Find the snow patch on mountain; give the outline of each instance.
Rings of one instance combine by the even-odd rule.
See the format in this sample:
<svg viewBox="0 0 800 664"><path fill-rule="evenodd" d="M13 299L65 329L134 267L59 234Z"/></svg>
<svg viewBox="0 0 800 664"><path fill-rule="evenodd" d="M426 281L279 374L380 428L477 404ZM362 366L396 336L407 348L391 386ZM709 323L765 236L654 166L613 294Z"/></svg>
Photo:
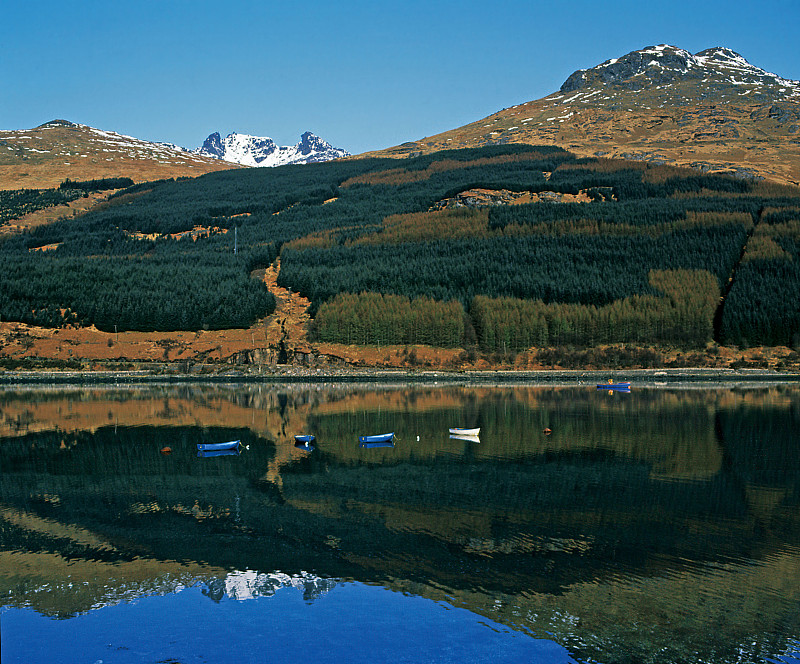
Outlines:
<svg viewBox="0 0 800 664"><path fill-rule="evenodd" d="M327 161L349 156L346 150L334 147L319 137L310 132L305 132L295 146L278 146L271 138L248 135L234 132L223 138L216 132L208 136L201 147L194 151L197 154L204 156L253 167L271 167L292 164L303 164Z"/></svg>
<svg viewBox="0 0 800 664"><path fill-rule="evenodd" d="M596 92L598 87L636 92L648 89L666 90L690 82L694 89L688 94L704 99L717 96L721 100L747 94L754 95L762 94L774 100L800 99L800 81L786 79L751 64L741 55L726 47L714 47L693 54L684 49L664 44L633 51L621 57L610 59L590 69L581 69L570 75L558 91L562 94L579 93L560 103L578 100L580 95L591 91Z"/></svg>
<svg viewBox="0 0 800 664"><path fill-rule="evenodd" d="M0 139L5 142L36 139L48 144L48 149L43 149L18 146L24 152L32 152L66 157L77 155L88 157L88 152L107 153L123 158L153 160L163 163L187 164L192 163L208 163L205 157L173 143L149 141L111 131L99 129L86 125L58 119L43 124L33 129L0 131ZM67 138L51 139L49 136L65 129L75 133L75 142ZM80 146L80 153L75 153L76 145Z"/></svg>

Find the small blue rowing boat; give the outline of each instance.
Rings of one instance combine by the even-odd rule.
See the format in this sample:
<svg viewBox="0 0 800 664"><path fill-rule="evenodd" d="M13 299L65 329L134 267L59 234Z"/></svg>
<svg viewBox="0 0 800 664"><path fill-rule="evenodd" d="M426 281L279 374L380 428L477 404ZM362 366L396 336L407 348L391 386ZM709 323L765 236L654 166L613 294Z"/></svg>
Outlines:
<svg viewBox="0 0 800 664"><path fill-rule="evenodd" d="M240 454L240 450L237 448L231 448L229 449L215 450L211 450L207 451L201 450L196 453L198 457L206 458L224 456L237 456Z"/></svg>
<svg viewBox="0 0 800 664"><path fill-rule="evenodd" d="M314 435L308 434L301 435L294 435L295 443L295 447L302 450L307 451L313 451L315 448L314 444L316 439Z"/></svg>
<svg viewBox="0 0 800 664"><path fill-rule="evenodd" d="M620 382L616 383L597 384L597 389L629 390L631 386L631 382Z"/></svg>
<svg viewBox="0 0 800 664"><path fill-rule="evenodd" d="M394 439L394 433L386 433L388 434L369 435L363 436L359 436L359 443L393 443Z"/></svg>
<svg viewBox="0 0 800 664"><path fill-rule="evenodd" d="M197 444L198 451L205 452L220 451L231 450L238 451L241 444L241 440L235 440L221 443L201 444Z"/></svg>

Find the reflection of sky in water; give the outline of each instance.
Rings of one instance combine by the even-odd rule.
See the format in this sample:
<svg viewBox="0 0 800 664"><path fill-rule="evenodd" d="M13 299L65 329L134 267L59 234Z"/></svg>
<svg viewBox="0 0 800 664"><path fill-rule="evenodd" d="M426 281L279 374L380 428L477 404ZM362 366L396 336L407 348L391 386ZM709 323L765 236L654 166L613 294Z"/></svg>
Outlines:
<svg viewBox="0 0 800 664"><path fill-rule="evenodd" d="M98 610L67 620L51 620L30 610L6 609L2 614L3 664L136 664L162 662L198 663L301 662L348 662L352 663L399 662L536 662L554 664L574 662L564 648L549 640L535 639L465 610L417 597L357 583L342 583L312 600L304 599L305 581L294 579L282 585L276 575L268 575L279 587L272 596L258 592L272 583L250 572L223 580L224 591L218 601L208 600L208 588L194 587L175 594L151 597ZM237 594L251 598L247 601L232 600Z"/></svg>
<svg viewBox="0 0 800 664"><path fill-rule="evenodd" d="M800 641L794 640L790 640L790 650L785 654L779 657L777 661L787 664L800 664Z"/></svg>
<svg viewBox="0 0 800 664"><path fill-rule="evenodd" d="M578 659L606 664L702 662L799 664L797 636L800 632L800 445L800 388L679 390L637 388L631 395L600 392L587 388L366 389L221 392L217 390L134 390L113 399L103 393L0 396L0 602L68 620L53 620L19 608L1 611L3 663L302 661L570 661L561 647L529 635L554 639ZM238 439L250 445L240 456L198 460L196 444ZM358 435L396 431L396 448L362 449ZM448 430L456 424L482 427L479 440L454 440ZM294 432L314 431L320 444L312 451L295 446Z"/></svg>

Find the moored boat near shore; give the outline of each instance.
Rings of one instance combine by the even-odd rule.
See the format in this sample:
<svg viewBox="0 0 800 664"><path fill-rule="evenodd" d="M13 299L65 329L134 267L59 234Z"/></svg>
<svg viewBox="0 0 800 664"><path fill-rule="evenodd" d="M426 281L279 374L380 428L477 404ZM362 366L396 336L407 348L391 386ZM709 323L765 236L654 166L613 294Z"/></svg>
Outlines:
<svg viewBox="0 0 800 664"><path fill-rule="evenodd" d="M239 448L227 448L229 449L215 450L207 450L209 451L200 450L196 453L198 457L206 458L224 456L237 456L241 453Z"/></svg>
<svg viewBox="0 0 800 664"><path fill-rule="evenodd" d="M386 440L388 441L365 442L359 443L359 447L368 448L384 448L388 447L393 448L395 447L393 440Z"/></svg>
<svg viewBox="0 0 800 664"><path fill-rule="evenodd" d="M392 431L392 433L359 436L359 443L393 443L395 435Z"/></svg>
<svg viewBox="0 0 800 664"><path fill-rule="evenodd" d="M450 428L448 432L452 435L463 436L470 436L475 437L480 434L480 428L473 428L469 429L465 428Z"/></svg>
<svg viewBox="0 0 800 664"><path fill-rule="evenodd" d="M229 450L239 450L242 441L238 440L219 443L201 444L197 444L198 451L207 452Z"/></svg>

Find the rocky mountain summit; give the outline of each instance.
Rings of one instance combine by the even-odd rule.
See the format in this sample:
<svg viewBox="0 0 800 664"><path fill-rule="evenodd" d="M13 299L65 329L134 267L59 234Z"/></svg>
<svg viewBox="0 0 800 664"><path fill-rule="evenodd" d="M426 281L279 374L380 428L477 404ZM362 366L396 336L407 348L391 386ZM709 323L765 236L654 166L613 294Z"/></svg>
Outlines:
<svg viewBox="0 0 800 664"><path fill-rule="evenodd" d="M610 59L588 70L578 70L571 75L560 88L560 93L600 94L600 101L611 101L610 107L625 100L625 92L645 92L661 106L668 104L678 105L706 101L721 103L744 100L765 103L800 99L800 82L786 79L752 65L738 53L723 47L710 48L694 54L674 46L659 45L632 52L619 58Z"/></svg>
<svg viewBox="0 0 800 664"><path fill-rule="evenodd" d="M519 104L462 127L371 154L377 156L408 156L437 150L502 143L557 145L584 156L604 156L694 167L706 172L723 172L745 177L765 178L784 183L800 184L800 82L779 76L749 63L743 56L726 47L713 47L693 54L682 48L664 44L640 49L571 74L558 91L538 100Z"/></svg>
<svg viewBox="0 0 800 664"><path fill-rule="evenodd" d="M303 164L320 162L350 156L346 150L334 147L321 138L310 132L305 132L295 146L278 146L271 138L254 136L233 132L223 139L217 131L208 136L201 147L195 151L197 154L247 166L268 167L290 164Z"/></svg>

